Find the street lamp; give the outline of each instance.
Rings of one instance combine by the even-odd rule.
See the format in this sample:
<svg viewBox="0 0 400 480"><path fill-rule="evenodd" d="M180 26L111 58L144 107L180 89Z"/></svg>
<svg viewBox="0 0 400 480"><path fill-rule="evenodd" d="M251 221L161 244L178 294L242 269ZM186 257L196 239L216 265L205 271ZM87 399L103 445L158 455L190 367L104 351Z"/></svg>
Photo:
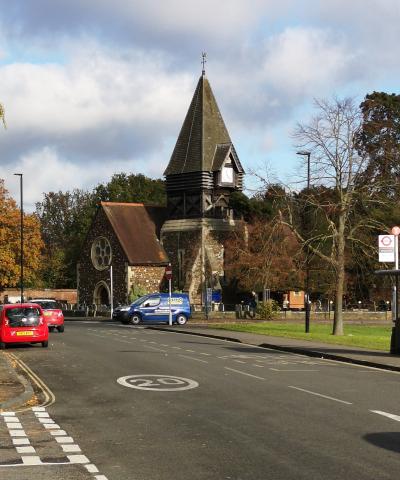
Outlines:
<svg viewBox="0 0 400 480"><path fill-rule="evenodd" d="M24 251L23 220L23 173L16 173L13 175L20 176L20 287L21 303L23 303L24 291Z"/></svg>
<svg viewBox="0 0 400 480"><path fill-rule="evenodd" d="M310 326L310 307L311 307L309 299L309 253L307 248L306 253L306 270L305 293L305 332L309 334ZM310 161L311 151L299 151L295 154L302 156L307 156L307 194L309 194L310 186ZM309 235L309 222L308 213L309 212L305 211L306 227L306 232L307 238Z"/></svg>

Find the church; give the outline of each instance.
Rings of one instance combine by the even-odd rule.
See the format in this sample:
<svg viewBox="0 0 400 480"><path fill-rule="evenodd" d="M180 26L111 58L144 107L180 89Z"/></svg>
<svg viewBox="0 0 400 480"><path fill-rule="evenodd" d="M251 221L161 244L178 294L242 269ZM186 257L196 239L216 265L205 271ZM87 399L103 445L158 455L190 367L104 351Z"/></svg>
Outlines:
<svg viewBox="0 0 400 480"><path fill-rule="evenodd" d="M131 290L153 292L165 288L164 274L166 265L171 264L173 272L173 289L189 293L192 304L201 308L212 295L214 301L228 302L229 282L225 274L225 242L233 230L246 232L246 226L230 206L230 195L235 191L242 191L244 171L230 137L203 67L200 77L169 162L164 173L166 181L167 208L134 203L101 202L85 239L77 267L78 287L78 303L83 304L109 305L112 291L114 305L128 303Z"/></svg>

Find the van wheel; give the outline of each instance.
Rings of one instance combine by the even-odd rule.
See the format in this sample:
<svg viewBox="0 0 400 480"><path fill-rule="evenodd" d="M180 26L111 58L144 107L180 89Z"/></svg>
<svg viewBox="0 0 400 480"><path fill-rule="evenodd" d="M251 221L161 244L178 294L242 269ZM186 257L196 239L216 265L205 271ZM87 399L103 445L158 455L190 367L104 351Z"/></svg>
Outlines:
<svg viewBox="0 0 400 480"><path fill-rule="evenodd" d="M176 319L176 323L179 325L185 325L187 321L187 319L185 315L183 314L179 314Z"/></svg>
<svg viewBox="0 0 400 480"><path fill-rule="evenodd" d="M57 329L59 333L65 332L64 331L64 325L60 325L62 326L58 326Z"/></svg>
<svg viewBox="0 0 400 480"><path fill-rule="evenodd" d="M43 348L47 348L48 346L48 341L45 341L41 342Z"/></svg>
<svg viewBox="0 0 400 480"><path fill-rule="evenodd" d="M0 342L0 350L4 350L6 347L6 346L5 342Z"/></svg>
<svg viewBox="0 0 400 480"><path fill-rule="evenodd" d="M130 319L130 323L133 325L138 325L140 323L141 319L140 315L138 314L133 314Z"/></svg>

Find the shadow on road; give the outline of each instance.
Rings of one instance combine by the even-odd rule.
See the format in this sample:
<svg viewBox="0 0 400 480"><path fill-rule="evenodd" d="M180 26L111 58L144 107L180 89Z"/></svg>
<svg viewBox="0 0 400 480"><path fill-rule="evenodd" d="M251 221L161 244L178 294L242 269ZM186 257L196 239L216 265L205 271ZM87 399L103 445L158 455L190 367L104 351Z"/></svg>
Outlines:
<svg viewBox="0 0 400 480"><path fill-rule="evenodd" d="M378 447L395 452L396 453L400 453L400 432L382 432L378 433L372 433L368 434L363 437L366 441Z"/></svg>

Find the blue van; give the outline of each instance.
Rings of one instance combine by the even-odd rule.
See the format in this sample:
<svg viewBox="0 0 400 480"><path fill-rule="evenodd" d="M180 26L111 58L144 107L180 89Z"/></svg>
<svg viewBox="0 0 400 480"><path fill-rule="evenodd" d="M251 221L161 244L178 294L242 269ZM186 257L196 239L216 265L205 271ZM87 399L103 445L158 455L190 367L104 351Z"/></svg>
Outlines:
<svg viewBox="0 0 400 480"><path fill-rule="evenodd" d="M169 323L169 293L154 293L141 297L131 304L128 315L129 323L136 325L142 322L145 323L159 323L164 322ZM173 293L171 297L171 302L172 322L183 326L191 316L191 311L188 293Z"/></svg>

